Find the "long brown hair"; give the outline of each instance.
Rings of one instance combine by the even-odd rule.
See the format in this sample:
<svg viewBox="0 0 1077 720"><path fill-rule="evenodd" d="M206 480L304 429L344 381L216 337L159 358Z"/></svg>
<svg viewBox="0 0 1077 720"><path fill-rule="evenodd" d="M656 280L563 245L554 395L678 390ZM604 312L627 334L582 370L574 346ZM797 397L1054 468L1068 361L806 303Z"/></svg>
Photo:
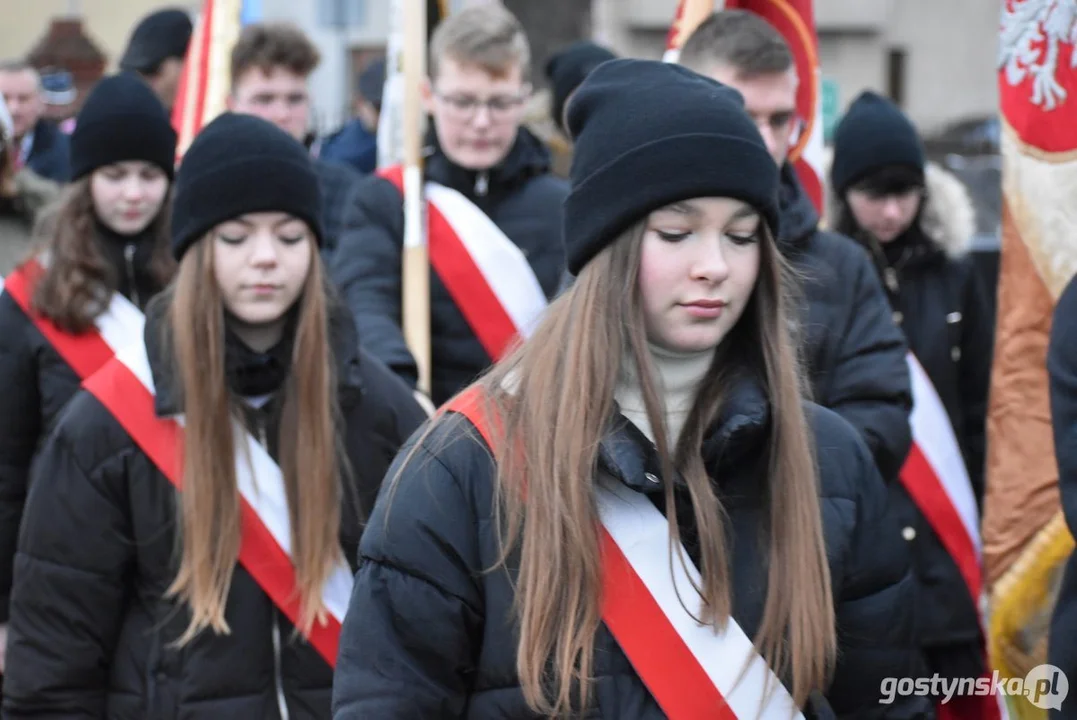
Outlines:
<svg viewBox="0 0 1077 720"><path fill-rule="evenodd" d="M45 210L36 230L38 239L32 252L36 256L44 252L48 255L43 274L37 283L32 300L33 310L48 318L64 331L75 334L84 332L92 327L97 317L106 310L111 296L118 286L118 279L95 241L96 221L89 175L66 187L55 205ZM169 225L172 191L171 187L148 231L154 236L154 250L149 269L152 276L162 288L170 281L176 266L170 251Z"/></svg>
<svg viewBox="0 0 1077 720"><path fill-rule="evenodd" d="M760 275L746 312L718 349L675 448L668 447L662 397L655 386L638 285L624 279L638 277L644 224L640 223L585 266L573 288L553 303L530 339L480 380L494 417L500 417L494 453L498 468L495 511L502 541L500 566L507 566L511 553L520 553L514 604L521 630L516 663L527 704L543 716L563 716L587 704L594 660L593 639L601 621L600 548L594 490L597 447L608 427L617 381L625 361L633 363L641 382L648 418L654 431L664 477L673 479L675 467L686 480L699 537L704 621L722 627L732 611L726 516L700 456L705 431L723 407L725 390L740 372L757 371L772 411L767 441L768 587L762 622L754 642L777 674L791 680L793 698L802 706L811 691L825 686L836 655L836 633L830 575L822 529L815 458L802 405L801 379L786 317L784 265L771 236L762 229ZM665 495L671 541L681 538L672 482L666 482Z"/></svg>
<svg viewBox="0 0 1077 720"><path fill-rule="evenodd" d="M227 386L225 370L225 321L222 297L214 275L212 242L204 238L187 252L180 263L164 333L181 407L186 416L180 513L182 533L179 571L168 593L185 601L191 609L191 622L178 643L185 644L206 628L228 634L225 607L241 541L240 497L234 467L236 441L232 428L239 409ZM336 389L337 370L330 350L325 272L312 242L313 261L299 304L292 368L281 390L282 414L279 432L279 462L285 486L300 610L298 628L307 633L323 615L322 588L336 566L344 558L338 535L341 521L340 479L347 474L337 432L339 413Z"/></svg>

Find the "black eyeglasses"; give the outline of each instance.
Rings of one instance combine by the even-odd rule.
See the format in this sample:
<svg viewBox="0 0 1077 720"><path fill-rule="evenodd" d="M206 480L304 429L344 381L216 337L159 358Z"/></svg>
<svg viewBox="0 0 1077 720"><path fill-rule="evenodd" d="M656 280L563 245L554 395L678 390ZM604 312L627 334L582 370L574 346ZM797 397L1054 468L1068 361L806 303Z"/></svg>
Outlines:
<svg viewBox="0 0 1077 720"><path fill-rule="evenodd" d="M480 107L485 107L493 120L504 120L524 102L524 97L520 95L504 95L494 96L483 100L472 96L461 94L443 94L435 91L435 96L445 104L447 108L452 114L461 119L470 119L476 115Z"/></svg>

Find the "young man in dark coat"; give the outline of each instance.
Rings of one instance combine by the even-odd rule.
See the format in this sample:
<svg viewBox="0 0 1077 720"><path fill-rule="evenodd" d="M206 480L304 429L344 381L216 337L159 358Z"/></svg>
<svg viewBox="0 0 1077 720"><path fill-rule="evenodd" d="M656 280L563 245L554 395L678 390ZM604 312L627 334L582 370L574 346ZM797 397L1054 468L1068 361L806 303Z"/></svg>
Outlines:
<svg viewBox="0 0 1077 720"><path fill-rule="evenodd" d="M841 414L865 439L885 480L894 481L912 444L908 418L911 407L910 381L905 359L907 348L901 332L891 317L891 310L875 271L865 251L848 238L820 229L818 212L797 179L788 157L795 127L797 78L792 52L779 32L759 16L746 11L730 10L717 13L700 25L683 47L679 63L738 90L744 97L747 109L757 123L775 161L781 166L779 249L802 278L803 312L798 326L814 401Z"/></svg>
<svg viewBox="0 0 1077 720"><path fill-rule="evenodd" d="M499 4L475 6L453 14L437 28L431 42L429 81L423 96L433 124L425 152L425 180L449 189L470 213L487 227L486 234L469 236L483 243L505 242L492 239L499 229L528 264L509 284L528 284L548 299L556 292L564 265L561 235L562 204L568 185L550 174L550 155L540 141L520 126L528 94L529 46L519 22ZM402 254L404 223L402 194L391 180L373 175L366 180L358 202L363 218L361 231L342 240L333 261L333 276L354 313L363 344L409 383L418 382L417 366L402 333ZM440 405L495 361L439 273L431 272L431 400ZM472 263L472 258L454 255L454 259Z"/></svg>

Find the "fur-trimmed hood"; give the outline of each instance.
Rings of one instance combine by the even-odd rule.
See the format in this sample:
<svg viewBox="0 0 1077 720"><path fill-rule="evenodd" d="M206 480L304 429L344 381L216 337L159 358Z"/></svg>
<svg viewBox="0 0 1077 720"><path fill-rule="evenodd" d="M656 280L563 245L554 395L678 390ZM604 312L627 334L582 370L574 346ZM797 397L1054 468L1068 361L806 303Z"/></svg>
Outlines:
<svg viewBox="0 0 1077 720"><path fill-rule="evenodd" d="M975 230L975 208L967 188L959 178L935 162L928 162L925 171L926 196L920 218L920 225L925 235L950 257L961 257L969 252ZM838 198L827 181L826 222L831 228L839 210ZM828 182L833 149L827 148L824 167L825 177Z"/></svg>

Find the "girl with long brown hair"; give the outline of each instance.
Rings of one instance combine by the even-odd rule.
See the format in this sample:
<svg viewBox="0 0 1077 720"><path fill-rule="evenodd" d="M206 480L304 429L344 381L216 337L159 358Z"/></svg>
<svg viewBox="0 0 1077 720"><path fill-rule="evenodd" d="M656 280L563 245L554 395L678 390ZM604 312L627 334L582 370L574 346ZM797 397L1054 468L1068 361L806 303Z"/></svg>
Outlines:
<svg viewBox="0 0 1077 720"><path fill-rule="evenodd" d="M343 616L362 523L389 463L404 439L426 418L404 384L373 359L361 356L352 319L327 285L319 250L323 238L319 181L301 144L258 118L226 114L204 128L186 153L177 176L171 250L178 263L176 279L149 307L143 340L122 352L88 381L46 443L34 473L16 559L9 642L10 670L3 703L4 717L65 716L328 719L336 616Z"/></svg>
<svg viewBox="0 0 1077 720"><path fill-rule="evenodd" d="M84 377L106 361L125 337L136 338L141 328L143 307L168 281L175 266L169 254L167 232L176 138L163 107L150 90L135 77L123 75L102 79L87 98L71 141L72 181L57 204L46 210L36 248L3 281L5 290L0 296L0 624L7 625L16 544L32 461L44 439ZM0 671L6 630L0 625Z"/></svg>
<svg viewBox="0 0 1077 720"><path fill-rule="evenodd" d="M917 697L879 704L883 678L915 676L920 660L910 649L909 581L901 546L879 530L886 493L868 450L851 427L832 413L804 401L786 315L785 283L774 239L778 170L736 92L678 66L616 59L600 66L585 80L567 111L576 151L564 226L569 269L578 279L549 309L530 339L452 403L400 454L360 545L361 564L343 632L334 693L335 718L508 718L575 717L628 719L827 716L832 710L849 717L913 717L928 710Z"/></svg>

